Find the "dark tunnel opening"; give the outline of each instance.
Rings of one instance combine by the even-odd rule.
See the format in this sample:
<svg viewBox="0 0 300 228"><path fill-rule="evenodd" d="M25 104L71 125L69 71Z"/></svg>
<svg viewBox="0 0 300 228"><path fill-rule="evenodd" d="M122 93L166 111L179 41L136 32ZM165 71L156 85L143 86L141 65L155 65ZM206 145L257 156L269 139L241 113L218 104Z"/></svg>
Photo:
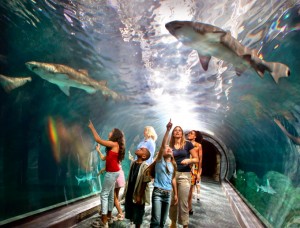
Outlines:
<svg viewBox="0 0 300 228"><path fill-rule="evenodd" d="M202 142L202 177L206 177L210 179L215 179L213 180L219 181L220 179L220 153L214 144L204 139Z"/></svg>

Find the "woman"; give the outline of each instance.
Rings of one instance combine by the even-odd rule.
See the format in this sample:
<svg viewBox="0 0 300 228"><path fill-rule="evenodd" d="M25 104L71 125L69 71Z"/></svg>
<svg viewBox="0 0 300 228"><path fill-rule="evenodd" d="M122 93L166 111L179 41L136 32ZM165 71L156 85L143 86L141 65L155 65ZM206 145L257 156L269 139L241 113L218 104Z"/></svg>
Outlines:
<svg viewBox="0 0 300 228"><path fill-rule="evenodd" d="M193 130L189 132L187 137L190 142L194 145L194 147L197 151L199 159L199 161L198 163L194 163L191 168L191 185L189 195L189 214L191 215L193 214L192 203L192 199L193 193L195 186L197 189L197 201L201 200L200 199L199 197L200 193L200 184L202 168L202 145L201 145L203 137L201 133L198 131Z"/></svg>
<svg viewBox="0 0 300 228"><path fill-rule="evenodd" d="M137 149L142 148L147 148L150 152L150 158L146 161L149 166L153 161L154 154L155 152L156 146L155 142L157 138L157 135L155 129L151 126L145 126L144 131L144 139L138 144Z"/></svg>
<svg viewBox="0 0 300 228"><path fill-rule="evenodd" d="M190 189L191 177L190 173L191 171L190 165L199 161L198 158L197 151L191 142L185 140L182 128L179 126L177 126L173 129L169 145L173 150L173 155L175 159L177 166L176 179L177 185L178 203L179 204L175 205L171 202L170 213L169 217L171 221L171 226L169 227L176 228L177 219L180 225L187 228L189 223L189 215L188 198Z"/></svg>
<svg viewBox="0 0 300 228"><path fill-rule="evenodd" d="M114 205L114 191L115 183L119 175L120 167L120 162L124 159L125 153L125 138L123 132L116 128L113 129L109 134L109 139L105 140L100 137L94 127L93 123L90 121L88 126L90 129L96 142L106 147L106 172L103 183L103 188L101 192L101 203L102 213L101 220L97 220L96 223L91 224L95 227L108 227L108 217L112 218L111 217L111 213Z"/></svg>

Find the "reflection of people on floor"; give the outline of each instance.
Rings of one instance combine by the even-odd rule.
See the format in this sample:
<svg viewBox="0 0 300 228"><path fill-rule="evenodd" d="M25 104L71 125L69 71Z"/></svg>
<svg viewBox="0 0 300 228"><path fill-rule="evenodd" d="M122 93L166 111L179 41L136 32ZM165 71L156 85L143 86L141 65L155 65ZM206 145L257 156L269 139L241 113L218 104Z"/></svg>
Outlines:
<svg viewBox="0 0 300 228"><path fill-rule="evenodd" d="M189 214L191 215L193 214L192 201L194 191L195 187L197 191L197 201L200 201L200 185L202 169L202 145L201 145L203 138L202 134L198 131L193 130L188 133L187 139L194 145L194 147L197 151L198 156L199 158L199 162L191 165L191 185L189 195Z"/></svg>

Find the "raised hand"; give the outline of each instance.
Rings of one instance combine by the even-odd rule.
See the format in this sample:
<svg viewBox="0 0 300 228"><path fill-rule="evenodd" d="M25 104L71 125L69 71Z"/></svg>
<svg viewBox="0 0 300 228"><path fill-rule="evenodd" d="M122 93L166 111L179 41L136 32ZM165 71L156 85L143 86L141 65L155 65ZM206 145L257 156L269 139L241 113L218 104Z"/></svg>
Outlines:
<svg viewBox="0 0 300 228"><path fill-rule="evenodd" d="M168 131L172 128L172 124L171 119L170 120L166 126Z"/></svg>

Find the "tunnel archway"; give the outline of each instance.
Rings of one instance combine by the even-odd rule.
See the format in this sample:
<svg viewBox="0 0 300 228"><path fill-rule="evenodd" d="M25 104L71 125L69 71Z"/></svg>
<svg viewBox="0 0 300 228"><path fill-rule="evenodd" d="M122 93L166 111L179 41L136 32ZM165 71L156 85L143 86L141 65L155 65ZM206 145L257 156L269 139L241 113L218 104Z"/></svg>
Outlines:
<svg viewBox="0 0 300 228"><path fill-rule="evenodd" d="M221 140L214 136L205 132L200 132L203 136L202 147L203 158L202 159L202 177L205 178L211 179L216 181L220 181L225 178L230 179L236 167L235 158L231 150L228 150L225 144Z"/></svg>

